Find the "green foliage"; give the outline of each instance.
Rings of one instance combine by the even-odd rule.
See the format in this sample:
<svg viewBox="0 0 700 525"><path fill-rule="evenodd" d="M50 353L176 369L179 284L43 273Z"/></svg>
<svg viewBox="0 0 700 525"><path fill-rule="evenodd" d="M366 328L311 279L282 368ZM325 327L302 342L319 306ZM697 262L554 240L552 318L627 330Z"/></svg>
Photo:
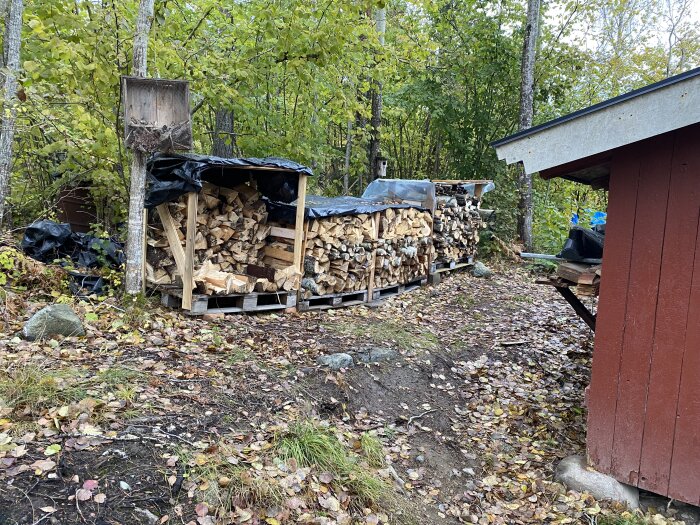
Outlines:
<svg viewBox="0 0 700 525"><path fill-rule="evenodd" d="M524 3L514 0L351 1L251 0L221 4L218 0L196 0L189 2L158 2L150 35L149 72L152 77L189 79L195 112L193 117L194 151L210 153L216 129L216 111L232 112L234 132L223 137L245 156L285 156L311 166L320 177L311 179L311 193L341 195L347 159L351 193L361 194L367 181L367 151L371 112L370 87L382 84L381 154L389 159L388 176L403 178L462 178L495 179L498 189L486 197L484 206L499 209L496 235L507 240L515 236L516 193L514 172L498 160L490 142L517 130ZM90 0L26 0L18 126L9 200L15 224L24 225L39 217L54 216L57 193L64 187L88 186L97 207L101 230L122 235L129 188L129 159L123 141L120 75L129 75L137 0L98 2ZM639 0L554 1L544 4L536 72L535 121L539 123L691 67L700 59L699 24L673 10L674 2ZM535 237L539 249L553 250L565 234L571 211L599 207L605 200L591 191L580 195L566 183L535 181ZM378 42L371 11L381 4L387 8L386 44Z"/></svg>
<svg viewBox="0 0 700 525"><path fill-rule="evenodd" d="M36 365L27 365L0 372L0 399L4 405L16 410L23 408L33 413L46 408L76 401L82 399L87 395L85 389L75 382L75 374L71 371L48 371Z"/></svg>

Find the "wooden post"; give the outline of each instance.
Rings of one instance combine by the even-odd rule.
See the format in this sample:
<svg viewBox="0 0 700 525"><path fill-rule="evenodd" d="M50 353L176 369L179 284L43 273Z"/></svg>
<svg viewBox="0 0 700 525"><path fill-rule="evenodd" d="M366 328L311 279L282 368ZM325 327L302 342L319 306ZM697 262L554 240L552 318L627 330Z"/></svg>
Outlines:
<svg viewBox="0 0 700 525"><path fill-rule="evenodd" d="M375 212L372 217L373 235L373 245L370 270L368 284L368 302L374 301L373 300L374 283L376 266L376 255L377 247L376 242L379 237L380 212Z"/></svg>
<svg viewBox="0 0 700 525"><path fill-rule="evenodd" d="M299 174L298 183L297 200L297 204L295 224L294 251L293 266L303 274L303 263L304 257L303 251L304 229L305 203L307 180L307 175L303 174Z"/></svg>
<svg viewBox="0 0 700 525"><path fill-rule="evenodd" d="M186 239L183 283L182 306L183 309L192 310L192 288L194 269L194 248L197 224L197 214L198 194L195 192L188 193L187 212Z"/></svg>

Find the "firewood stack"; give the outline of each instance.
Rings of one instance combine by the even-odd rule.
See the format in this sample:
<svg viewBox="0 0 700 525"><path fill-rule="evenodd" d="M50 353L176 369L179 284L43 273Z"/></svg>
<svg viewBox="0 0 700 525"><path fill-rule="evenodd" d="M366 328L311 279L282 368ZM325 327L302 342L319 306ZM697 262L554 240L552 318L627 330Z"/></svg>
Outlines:
<svg viewBox="0 0 700 525"><path fill-rule="evenodd" d="M413 208L405 208L395 209L391 208L381 212L379 235L377 243L375 269L375 288L381 288L410 282L427 275L431 256L435 252L432 243L432 220L429 212Z"/></svg>
<svg viewBox="0 0 700 525"><path fill-rule="evenodd" d="M308 227L307 240L304 264L305 274L302 284L305 299L312 296L364 290L368 288L374 242L374 227L371 214L360 214L348 216L337 216L310 220Z"/></svg>
<svg viewBox="0 0 700 525"><path fill-rule="evenodd" d="M446 187L438 184L436 188L437 199L434 217L434 241L436 253L435 260L441 262L458 262L476 254L479 237L479 229L483 228L485 225L479 213L480 204L478 199L459 189L457 194L450 186Z"/></svg>
<svg viewBox="0 0 700 525"><path fill-rule="evenodd" d="M252 291L273 291L290 288L298 277L291 271L279 276L270 274L269 278L280 277L272 282L266 277L257 278L247 275L249 265L262 266L271 226L267 224L266 206L257 190L243 183L232 189L205 183L198 196L197 229L195 238L194 275L197 293L216 294L248 293ZM149 225L147 277L150 283L160 285L181 285L182 277L178 271L175 257L170 247L162 213L166 211L166 223L171 221L175 233L184 251L187 216L187 195L175 202L161 205L154 216L158 218Z"/></svg>

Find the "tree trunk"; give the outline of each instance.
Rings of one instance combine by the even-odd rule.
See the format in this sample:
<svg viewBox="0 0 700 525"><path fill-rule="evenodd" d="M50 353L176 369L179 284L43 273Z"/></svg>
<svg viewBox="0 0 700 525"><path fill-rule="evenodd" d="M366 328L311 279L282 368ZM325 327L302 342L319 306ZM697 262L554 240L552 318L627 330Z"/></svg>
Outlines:
<svg viewBox="0 0 700 525"><path fill-rule="evenodd" d="M350 167L352 148L352 129L353 125L352 120L348 120L347 125L346 140L345 157L344 161L343 184L343 189L344 195L348 195L349 190Z"/></svg>
<svg viewBox="0 0 700 525"><path fill-rule="evenodd" d="M368 156L369 170L369 177L370 181L374 180L378 177L379 167L377 160L380 152L380 137L381 117L383 100L382 99L382 83L379 81L375 81L374 86L370 94L371 100L371 108L372 112L370 122L371 132L369 144L369 152ZM375 27L378 34L379 43L384 46L386 27L386 8L377 8L374 14Z"/></svg>
<svg viewBox="0 0 700 525"><path fill-rule="evenodd" d="M126 256L125 288L127 293L134 295L143 292L143 283L145 216L144 210L146 175L146 153L134 150L132 154L130 192ZM145 77L147 72L148 40L154 9L154 0L140 0L134 39L133 60L133 68L132 75L138 77Z"/></svg>
<svg viewBox="0 0 700 525"><path fill-rule="evenodd" d="M12 150L15 128L15 124L17 109L17 76L19 68L23 9L23 0L12 0L6 18L6 25L4 38L6 52L5 61L6 73L4 78L2 128L0 135L0 227L6 216L6 201L9 190L9 183L12 159Z"/></svg>
<svg viewBox="0 0 700 525"><path fill-rule="evenodd" d="M541 0L528 0L528 8L524 36L521 67L521 80L519 126L520 131L531 127L533 118L534 84L534 74L539 28L540 6ZM532 175L525 173L523 166L518 165L518 186L519 196L517 225L519 238L524 244L527 251L531 251L533 247L532 229L533 217L532 188Z"/></svg>
<svg viewBox="0 0 700 525"><path fill-rule="evenodd" d="M234 132L235 122L235 116L232 110L219 108L215 113L215 126L213 138L212 151L213 155L225 158L230 158L240 156L240 152L236 140Z"/></svg>

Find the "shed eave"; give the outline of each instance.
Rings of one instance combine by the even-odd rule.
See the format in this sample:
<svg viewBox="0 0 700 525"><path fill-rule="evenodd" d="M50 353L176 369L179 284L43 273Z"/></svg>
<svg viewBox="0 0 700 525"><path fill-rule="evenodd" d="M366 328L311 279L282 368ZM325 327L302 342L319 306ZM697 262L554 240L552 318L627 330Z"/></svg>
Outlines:
<svg viewBox="0 0 700 525"><path fill-rule="evenodd" d="M531 174L605 152L700 122L700 68L652 86L655 89L643 88L629 96L618 97L614 103L604 103L593 107L591 111L584 110L493 143L499 159L511 164L522 161L526 173Z"/></svg>

